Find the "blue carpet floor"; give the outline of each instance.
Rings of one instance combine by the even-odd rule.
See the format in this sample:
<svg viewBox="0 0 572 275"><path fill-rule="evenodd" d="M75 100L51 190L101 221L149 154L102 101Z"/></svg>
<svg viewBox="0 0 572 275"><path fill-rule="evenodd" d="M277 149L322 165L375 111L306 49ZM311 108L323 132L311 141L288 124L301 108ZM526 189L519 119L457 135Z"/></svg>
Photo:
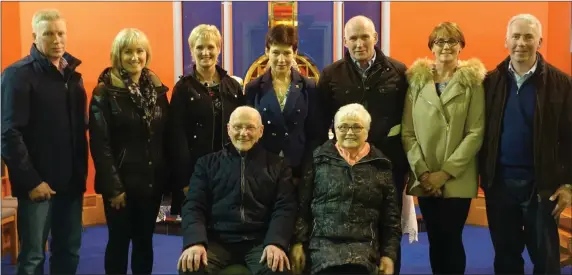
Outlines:
<svg viewBox="0 0 572 275"><path fill-rule="evenodd" d="M492 266L494 253L487 228L467 226L464 232L464 240L467 257L467 274L493 274ZM105 226L85 228L78 274L104 274L103 260L107 237L107 230ZM181 237L162 235L155 235L154 240L155 257L154 264L154 274L177 274L176 265L181 249ZM428 255L428 243L426 233L420 233L419 242L409 244L405 235L403 242L403 253L402 274L431 274ZM9 256L2 258L2 274L15 274L15 266L9 264ZM526 271L527 275L532 273L532 265L525 251ZM572 267L568 266L562 269L562 274L572 274ZM46 272L48 272L46 261Z"/></svg>

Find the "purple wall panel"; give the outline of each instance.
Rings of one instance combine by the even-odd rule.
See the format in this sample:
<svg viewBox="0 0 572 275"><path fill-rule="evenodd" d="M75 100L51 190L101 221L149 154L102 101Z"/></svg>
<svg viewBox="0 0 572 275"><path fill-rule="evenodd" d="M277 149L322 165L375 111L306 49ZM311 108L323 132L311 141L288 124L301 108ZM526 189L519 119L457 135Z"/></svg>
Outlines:
<svg viewBox="0 0 572 275"><path fill-rule="evenodd" d="M183 25L182 29L183 33L183 70L184 74L187 74L193 63L190 53L188 41L188 37L193 28L201 24L208 24L216 26L222 34L222 5L220 1L196 2L194 1L190 2L186 1L182 3L182 20ZM222 64L222 53L219 57L219 64Z"/></svg>
<svg viewBox="0 0 572 275"><path fill-rule="evenodd" d="M298 20L299 48L298 52L306 56L317 66L320 71L326 66L332 63L333 57L333 2L312 2L300 1L298 4Z"/></svg>
<svg viewBox="0 0 572 275"><path fill-rule="evenodd" d="M344 24L351 18L358 15L362 15L367 17L371 19L375 26L378 33L378 41L377 46L381 47L381 2L377 1L373 2L357 1L344 1L343 8L344 6Z"/></svg>
<svg viewBox="0 0 572 275"><path fill-rule="evenodd" d="M233 74L242 78L244 78L250 65L259 57L264 54L265 40L265 36L268 30L268 2L232 2L233 47Z"/></svg>

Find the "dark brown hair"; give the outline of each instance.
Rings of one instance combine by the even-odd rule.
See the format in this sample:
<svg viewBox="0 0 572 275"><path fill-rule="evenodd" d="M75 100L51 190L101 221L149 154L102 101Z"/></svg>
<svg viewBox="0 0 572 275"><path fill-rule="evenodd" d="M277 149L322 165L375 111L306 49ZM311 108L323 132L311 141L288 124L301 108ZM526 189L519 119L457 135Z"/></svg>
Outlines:
<svg viewBox="0 0 572 275"><path fill-rule="evenodd" d="M436 40L440 38L452 38L458 41L462 48L466 47L465 46L465 40L464 35L460 28L456 23L448 22L444 22L439 24L434 28L429 36L428 46L430 51Z"/></svg>
<svg viewBox="0 0 572 275"><path fill-rule="evenodd" d="M289 25L280 24L273 27L267 32L265 39L265 45L267 50L273 45L283 45L292 46L294 53L297 49L298 45L298 36L295 28Z"/></svg>

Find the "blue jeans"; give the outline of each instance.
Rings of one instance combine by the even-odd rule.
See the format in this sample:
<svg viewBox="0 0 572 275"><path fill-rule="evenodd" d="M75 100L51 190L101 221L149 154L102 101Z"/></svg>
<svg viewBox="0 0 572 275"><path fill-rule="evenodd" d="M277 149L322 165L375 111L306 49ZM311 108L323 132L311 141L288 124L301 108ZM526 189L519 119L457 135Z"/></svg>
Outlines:
<svg viewBox="0 0 572 275"><path fill-rule="evenodd" d="M525 245L534 266L534 274L560 274L560 263L558 221L550 214L556 204L547 198L541 198L534 189L534 182L525 180L502 179L495 182L491 188L485 191L486 207L491 237L495 251L494 268L496 274L524 274L524 261L522 257Z"/></svg>
<svg viewBox="0 0 572 275"><path fill-rule="evenodd" d="M75 274L79 261L79 250L81 245L82 223L83 193L73 196L56 195L49 200L37 202L24 198L18 198L18 209L17 213L19 238L21 243L17 269L17 275L32 274L39 275L44 273L45 254L44 249L48 236L51 230L51 239L50 248L51 252L50 263L50 274Z"/></svg>

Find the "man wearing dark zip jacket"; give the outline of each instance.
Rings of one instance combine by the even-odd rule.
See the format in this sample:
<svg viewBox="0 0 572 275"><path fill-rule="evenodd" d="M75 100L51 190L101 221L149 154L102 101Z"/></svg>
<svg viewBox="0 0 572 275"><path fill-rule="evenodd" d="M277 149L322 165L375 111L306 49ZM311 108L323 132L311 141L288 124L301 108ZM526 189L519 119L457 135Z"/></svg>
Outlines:
<svg viewBox="0 0 572 275"><path fill-rule="evenodd" d="M244 263L252 274L287 274L290 269L289 261L286 255L293 232L297 209L297 202L290 169L285 161L277 155L267 152L258 142L263 132L261 117L257 110L250 107L242 106L234 110L226 127L232 143L221 150L199 158L190 181L190 188L182 208L183 252L179 260L178 269L183 274L216 274L229 265Z"/></svg>
<svg viewBox="0 0 572 275"><path fill-rule="evenodd" d="M402 207L402 194L405 183L405 177L409 170L409 165L401 140L401 124L406 93L408 86L405 74L406 66L402 63L385 55L376 45L378 38L374 23L368 18L363 16L357 16L349 19L344 28L344 41L347 51L344 57L325 68L320 76L317 86L318 95L320 103L315 115L320 117L314 128L318 137L318 142L311 145L315 148L328 140L328 132L332 126L335 112L342 106L352 103L358 103L364 106L371 115L372 119L368 140L372 144L391 160L393 167L393 174L399 209ZM400 252L398 252L394 270L395 274L399 274L400 268Z"/></svg>
<svg viewBox="0 0 572 275"><path fill-rule="evenodd" d="M86 93L81 75L76 69L82 62L66 52L67 33L65 20L56 9L37 11L32 20L34 42L29 55L6 68L2 75L1 87L2 103L2 157L7 166L13 194L18 200L17 218L20 243L20 250L16 274L44 274L45 248L49 233L51 230L51 243L50 274L75 274L79 260L79 250L81 245L83 196L86 186L88 156L86 131L87 131Z"/></svg>
<svg viewBox="0 0 572 275"><path fill-rule="evenodd" d="M563 210L570 205L572 176L572 83L571 78L548 63L538 51L542 41L542 27L537 18L527 13L512 17L508 24L506 42L510 55L486 76L484 83L486 108L486 119L485 135L479 158L481 185L485 193L487 215L491 237L495 251L494 268L496 274L524 274L524 262L522 254L526 246L534 267L534 274L560 274L560 263L558 218Z"/></svg>

